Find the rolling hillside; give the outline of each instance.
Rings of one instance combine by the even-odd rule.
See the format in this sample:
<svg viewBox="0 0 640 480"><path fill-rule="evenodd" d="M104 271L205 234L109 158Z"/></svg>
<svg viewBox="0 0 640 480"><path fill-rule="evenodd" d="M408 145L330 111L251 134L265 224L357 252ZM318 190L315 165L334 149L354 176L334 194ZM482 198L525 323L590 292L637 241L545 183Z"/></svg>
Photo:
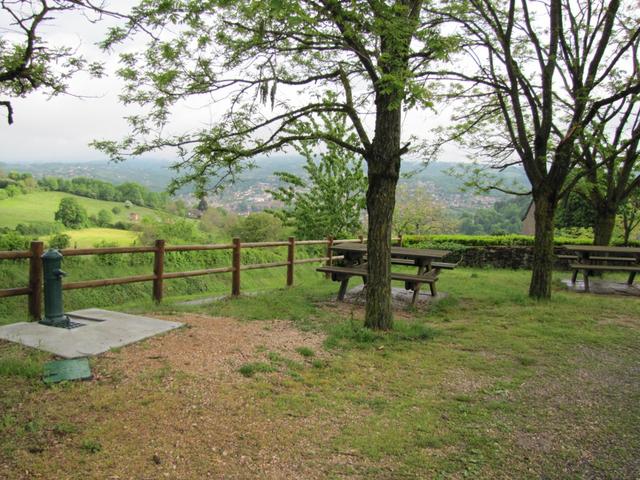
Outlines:
<svg viewBox="0 0 640 480"><path fill-rule="evenodd" d="M88 228L79 230L68 230L63 232L71 237L70 247L79 248L87 248L95 246L98 242L106 242L120 246L129 246L138 240L139 236L137 232L108 228ZM39 238L47 244L51 236L47 236Z"/></svg>
<svg viewBox="0 0 640 480"><path fill-rule="evenodd" d="M24 195L20 195L0 201L0 227L6 227L13 228L20 223L25 224L33 222L53 222L55 212L58 208L61 199L65 197L74 197L87 211L88 215L96 215L100 210L104 209L110 212L113 207L118 206L122 211L118 214L113 214L114 222L119 221L129 222L129 213L138 213L141 219L147 217L153 218L158 220L173 216L168 213L137 206L127 209L122 202L112 202L92 199L61 192L35 192Z"/></svg>

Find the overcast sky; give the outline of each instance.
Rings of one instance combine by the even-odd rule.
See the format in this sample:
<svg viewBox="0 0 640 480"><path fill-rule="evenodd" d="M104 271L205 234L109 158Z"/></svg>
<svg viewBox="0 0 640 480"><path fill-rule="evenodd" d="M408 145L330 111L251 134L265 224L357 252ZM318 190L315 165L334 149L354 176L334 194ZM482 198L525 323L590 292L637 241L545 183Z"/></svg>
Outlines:
<svg viewBox="0 0 640 480"><path fill-rule="evenodd" d="M92 161L105 159L104 155L88 146L91 141L97 139L120 139L129 131L123 116L135 112L136 106L125 107L117 100L122 83L112 75L99 79L93 79L83 74L78 74L69 83L69 94L50 98L41 93L34 93L25 98L12 99L14 110L14 124L10 126L6 123L5 109L0 112L0 162ZM54 20L41 32L50 44L71 46L75 48L90 61L102 61L111 74L117 67L117 55L107 55L94 44L103 37L109 22L91 24L80 14L65 14ZM173 119L178 130L200 125L214 116L215 104L200 102L185 106ZM404 124L405 133L419 135L439 121L434 113L412 113L407 115ZM442 160L462 160L460 152L452 148L442 155ZM174 159L173 151L152 154L154 158ZM5 32L6 23L0 17L0 31Z"/></svg>

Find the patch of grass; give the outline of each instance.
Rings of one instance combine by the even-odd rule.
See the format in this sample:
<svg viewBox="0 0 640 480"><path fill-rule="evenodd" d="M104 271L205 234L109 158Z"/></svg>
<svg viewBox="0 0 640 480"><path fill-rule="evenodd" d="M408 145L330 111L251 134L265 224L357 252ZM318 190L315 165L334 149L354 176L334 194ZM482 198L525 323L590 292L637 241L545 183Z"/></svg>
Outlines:
<svg viewBox="0 0 640 480"><path fill-rule="evenodd" d="M61 436L65 436L80 432L79 427L69 422L59 422L53 426L53 431L56 435Z"/></svg>
<svg viewBox="0 0 640 480"><path fill-rule="evenodd" d="M32 379L40 377L43 371L43 366L45 355L40 352L35 352L28 354L23 353L19 348L12 348L0 353L0 377L19 377L28 379Z"/></svg>
<svg viewBox="0 0 640 480"><path fill-rule="evenodd" d="M246 296L235 299L230 299L214 306L218 315L230 316L247 320L271 320L276 319L293 321L302 324L311 325L309 321L318 311L315 302L326 297L322 295L310 295L298 292L294 292L290 289L283 289L266 294L259 294L254 297Z"/></svg>
<svg viewBox="0 0 640 480"><path fill-rule="evenodd" d="M536 359L531 357L524 356L520 356L516 359L521 365L526 366L532 366L536 364Z"/></svg>
<svg viewBox="0 0 640 480"><path fill-rule="evenodd" d="M40 431L42 427L41 421L37 419L31 419L25 423L23 428L25 432L30 433L34 433Z"/></svg>
<svg viewBox="0 0 640 480"><path fill-rule="evenodd" d="M285 359L280 353L271 351L267 353L267 357L273 364L278 365L282 364L285 360Z"/></svg>
<svg viewBox="0 0 640 480"><path fill-rule="evenodd" d="M311 365L314 367L312 368L321 369L325 368L328 366L328 362L325 360L316 359L312 360Z"/></svg>
<svg viewBox="0 0 640 480"><path fill-rule="evenodd" d="M367 328L360 322L350 319L349 321L343 322L334 326L329 330L329 334L325 342L326 348L348 348L352 347L361 348L365 348L373 346L380 348L384 348L388 346L395 347L400 346L402 342L425 341L433 338L435 334L436 330L432 327L422 323L417 323L401 321L394 321L393 328L389 331L377 331Z"/></svg>
<svg viewBox="0 0 640 480"><path fill-rule="evenodd" d="M172 372L172 368L167 364L151 370L145 371L140 375L140 379L144 382L149 382L155 384L161 384Z"/></svg>
<svg viewBox="0 0 640 480"><path fill-rule="evenodd" d="M294 380L300 382L304 381L304 378L298 372L294 371L291 370L286 373Z"/></svg>
<svg viewBox="0 0 640 480"><path fill-rule="evenodd" d="M94 454L99 452L102 451L102 447L101 443L94 439L86 439L82 441L80 446L82 450L88 453Z"/></svg>
<svg viewBox="0 0 640 480"><path fill-rule="evenodd" d="M262 362L253 362L251 363L247 363L241 366L238 371L244 376L248 378L253 377L257 373L268 373L276 371L276 368L269 364Z"/></svg>
<svg viewBox="0 0 640 480"><path fill-rule="evenodd" d="M5 414L0 417L0 429L7 429L14 426L17 422L16 417L10 414Z"/></svg>
<svg viewBox="0 0 640 480"><path fill-rule="evenodd" d="M315 352L310 348L308 347L300 347L296 349L296 350L300 355L306 358L309 358L315 356Z"/></svg>

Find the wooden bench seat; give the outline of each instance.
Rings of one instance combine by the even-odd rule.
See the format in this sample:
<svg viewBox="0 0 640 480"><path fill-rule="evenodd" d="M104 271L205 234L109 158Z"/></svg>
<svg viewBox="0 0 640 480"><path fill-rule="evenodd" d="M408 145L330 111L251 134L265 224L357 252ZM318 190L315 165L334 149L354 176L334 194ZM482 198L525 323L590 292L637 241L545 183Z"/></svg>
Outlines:
<svg viewBox="0 0 640 480"><path fill-rule="evenodd" d="M431 267L435 269L454 269L458 266L459 262L458 263L436 262L432 262ZM414 260L410 259L396 258L392 258L391 262L392 264L403 265L416 266Z"/></svg>
<svg viewBox="0 0 640 480"><path fill-rule="evenodd" d="M591 255L590 260L603 261L607 261L628 262L635 263L637 258L633 257L621 257L599 256L592 256Z"/></svg>
<svg viewBox="0 0 640 480"><path fill-rule="evenodd" d="M352 267L330 266L324 266L322 267L318 267L316 271L332 274L332 280L339 280L338 276L359 276L366 277L368 273L367 272L366 268L358 267Z"/></svg>
<svg viewBox="0 0 640 480"><path fill-rule="evenodd" d="M611 265L593 264L577 263L573 263L569 266L573 269L586 270L604 270L615 271L636 272L640 272L640 266L634 265Z"/></svg>
<svg viewBox="0 0 640 480"><path fill-rule="evenodd" d="M441 262L432 262L431 266L434 268L439 269L450 269L450 270L454 269L458 266L460 262L455 263Z"/></svg>
<svg viewBox="0 0 640 480"><path fill-rule="evenodd" d="M607 261L626 262L635 263L637 258L633 257L624 257L602 256L590 256L588 259L598 261ZM576 261L580 258L576 255L557 255L556 257L559 259L573 260Z"/></svg>
<svg viewBox="0 0 640 480"><path fill-rule="evenodd" d="M417 298L419 291L419 285L425 283L429 285L433 297L437 295L435 284L438 280L437 271L433 270L422 275L395 272L391 272L391 280L405 281L405 288L414 291L412 305ZM316 269L318 272L331 273L333 280L342 282L338 295L338 300L343 300L346 293L349 277L356 276L362 277L365 281L368 275L367 268L357 267L324 266Z"/></svg>
<svg viewBox="0 0 640 480"><path fill-rule="evenodd" d="M415 261L412 259L396 258L392 258L391 260L391 264L415 266Z"/></svg>

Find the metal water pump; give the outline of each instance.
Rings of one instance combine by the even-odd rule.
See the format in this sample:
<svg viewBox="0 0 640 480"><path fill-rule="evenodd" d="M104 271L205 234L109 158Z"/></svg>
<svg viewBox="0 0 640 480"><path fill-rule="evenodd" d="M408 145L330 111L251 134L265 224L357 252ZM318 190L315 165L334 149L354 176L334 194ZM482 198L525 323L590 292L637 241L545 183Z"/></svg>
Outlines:
<svg viewBox="0 0 640 480"><path fill-rule="evenodd" d="M68 316L64 314L62 294L62 279L67 273L60 269L63 256L57 249L48 249L42 256L44 284L44 298L45 316L40 322L41 324L55 327L70 328L70 321Z"/></svg>

